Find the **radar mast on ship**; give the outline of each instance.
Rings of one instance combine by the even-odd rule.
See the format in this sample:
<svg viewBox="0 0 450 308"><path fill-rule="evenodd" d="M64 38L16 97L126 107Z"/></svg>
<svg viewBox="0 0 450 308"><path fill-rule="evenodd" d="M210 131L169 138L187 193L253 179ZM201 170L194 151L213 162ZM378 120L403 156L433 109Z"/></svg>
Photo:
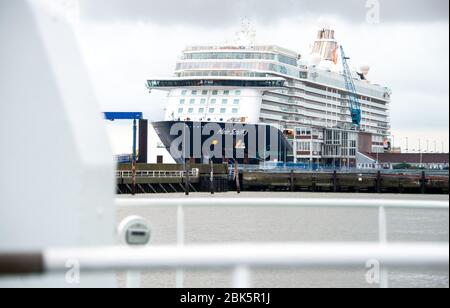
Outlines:
<svg viewBox="0 0 450 308"><path fill-rule="evenodd" d="M254 46L256 43L256 30L252 27L251 22L246 16L242 21L241 27L240 31L236 32L235 43L236 45L241 46Z"/></svg>

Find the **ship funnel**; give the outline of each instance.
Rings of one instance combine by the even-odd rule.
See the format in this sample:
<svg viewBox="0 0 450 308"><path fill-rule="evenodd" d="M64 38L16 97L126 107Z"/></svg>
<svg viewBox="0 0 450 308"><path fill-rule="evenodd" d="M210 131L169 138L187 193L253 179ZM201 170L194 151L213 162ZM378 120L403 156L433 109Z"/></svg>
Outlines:
<svg viewBox="0 0 450 308"><path fill-rule="evenodd" d="M338 59L338 51L339 47L337 42L335 38L335 31L330 28L324 28L319 30L311 53L313 57L317 56L320 57L320 60L331 61L336 64Z"/></svg>

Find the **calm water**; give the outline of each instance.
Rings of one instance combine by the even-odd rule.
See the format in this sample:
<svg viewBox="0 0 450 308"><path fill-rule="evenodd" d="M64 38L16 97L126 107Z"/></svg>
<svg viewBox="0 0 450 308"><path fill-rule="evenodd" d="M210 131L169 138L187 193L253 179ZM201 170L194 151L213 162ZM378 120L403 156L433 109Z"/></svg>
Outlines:
<svg viewBox="0 0 450 308"><path fill-rule="evenodd" d="M211 199L211 208L193 209L185 209L186 244L199 243L274 242L342 241L378 241L377 209L322 209L246 208L214 207L214 198L230 197L230 202L238 196L234 193L212 195L206 194L195 194L191 196ZM309 270L287 269L281 270L269 269L252 271L252 282L254 287L373 287L365 282L365 268L359 270L329 270L313 269ZM388 219L389 241L415 242L440 241L449 242L449 214L447 210L406 210L387 210ZM152 244L168 244L176 242L176 209L138 207L118 208L118 221L129 215L139 215L151 222L153 233ZM390 273L390 287L449 287L449 273L424 269L399 270L392 269ZM279 193L244 193L239 198L255 197L282 198L361 198L449 200L448 196L429 196L341 194ZM231 273L226 271L201 272L189 271L185 273L185 287L230 287ZM143 273L143 287L173 287L175 283L175 275L172 271ZM181 198L185 195L149 195L136 198ZM118 275L119 285L124 287L124 275Z"/></svg>

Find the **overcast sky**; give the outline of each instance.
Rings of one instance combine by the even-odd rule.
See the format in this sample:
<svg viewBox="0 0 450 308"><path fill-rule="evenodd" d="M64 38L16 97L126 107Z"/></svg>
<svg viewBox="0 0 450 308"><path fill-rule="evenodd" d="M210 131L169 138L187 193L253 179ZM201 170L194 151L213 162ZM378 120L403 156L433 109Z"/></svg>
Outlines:
<svg viewBox="0 0 450 308"><path fill-rule="evenodd" d="M377 1L355 0L328 1L322 0L230 0L225 1L205 0L80 0L80 21L76 26L83 53L94 84L99 101L105 111L143 111L150 120L162 120L166 99L165 94L156 92L149 94L145 87L145 81L150 78L169 76L173 74L176 60L185 46L199 44L219 44L232 39L244 17L248 17L257 31L257 42L263 44L277 44L307 55L319 28L329 24L335 29L337 38L345 47L354 67L367 62L372 66L369 80L392 88L391 120L396 145L405 147L405 140L408 135L410 149L418 148L418 139L422 138L423 146L429 138L430 150L434 150L435 139L439 151L443 141L448 152L449 118L449 39L448 0L380 0L380 23L368 22L366 5ZM131 145L130 130L123 124L108 124L116 152L128 152Z"/></svg>

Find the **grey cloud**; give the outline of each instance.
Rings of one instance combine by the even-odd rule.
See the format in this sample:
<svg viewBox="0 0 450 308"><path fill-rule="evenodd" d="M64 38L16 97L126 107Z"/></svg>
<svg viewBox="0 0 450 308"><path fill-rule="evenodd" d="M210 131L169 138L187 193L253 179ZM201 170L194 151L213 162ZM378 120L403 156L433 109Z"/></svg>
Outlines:
<svg viewBox="0 0 450 308"><path fill-rule="evenodd" d="M348 21L358 23L364 22L367 13L366 4L367 0L228 0L80 0L83 16L87 18L101 21L118 19L135 21L139 20L163 25L186 24L201 26L219 27L234 24L244 16L261 23L275 23L285 18L300 17L310 15L336 15ZM424 22L448 20L449 0L380 0L381 20L385 22Z"/></svg>

